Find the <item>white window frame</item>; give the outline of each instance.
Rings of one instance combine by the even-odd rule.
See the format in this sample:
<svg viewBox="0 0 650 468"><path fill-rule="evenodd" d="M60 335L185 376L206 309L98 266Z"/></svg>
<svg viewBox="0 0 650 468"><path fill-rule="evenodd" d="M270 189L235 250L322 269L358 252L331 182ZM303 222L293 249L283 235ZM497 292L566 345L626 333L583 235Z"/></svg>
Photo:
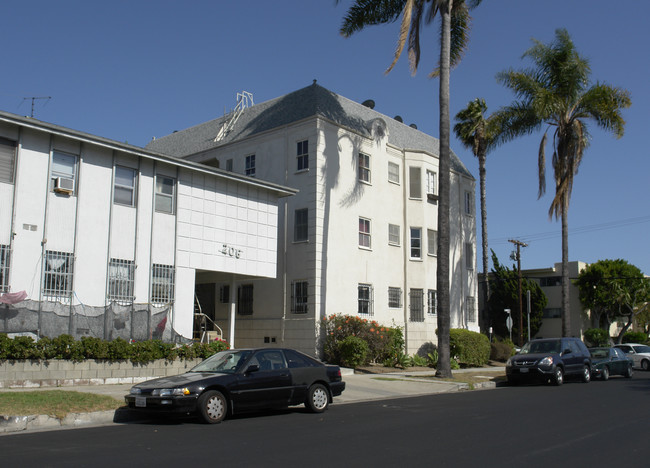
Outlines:
<svg viewBox="0 0 650 468"><path fill-rule="evenodd" d="M401 229L399 225L389 224L388 227L388 241L389 245L397 246L401 246Z"/></svg>
<svg viewBox="0 0 650 468"><path fill-rule="evenodd" d="M388 161L388 182L400 185L400 168L399 164L392 162Z"/></svg>
<svg viewBox="0 0 650 468"><path fill-rule="evenodd" d="M372 249L371 228L371 220L363 217L359 217L359 247L365 249Z"/></svg>
<svg viewBox="0 0 650 468"><path fill-rule="evenodd" d="M175 298L175 269L173 265L157 264L153 264L151 271L151 285L150 302L153 304L164 304L173 303Z"/></svg>
<svg viewBox="0 0 650 468"><path fill-rule="evenodd" d="M256 158L255 154L250 154L252 155L247 155L245 158L245 175L251 177L255 177L256 173Z"/></svg>
<svg viewBox="0 0 650 468"><path fill-rule="evenodd" d="M374 315L373 306L373 288L371 284L359 283L358 286L358 309L357 311L359 315L372 316Z"/></svg>
<svg viewBox="0 0 650 468"><path fill-rule="evenodd" d="M370 155L364 153L358 152L358 177L359 181L364 183L371 184L371 159Z"/></svg>
<svg viewBox="0 0 650 468"><path fill-rule="evenodd" d="M388 287L388 308L402 308L402 289L398 287Z"/></svg>
<svg viewBox="0 0 650 468"><path fill-rule="evenodd" d="M114 186L113 203L127 206L134 207L136 203L136 191L138 174L136 169L123 166L116 165L115 169ZM118 180L118 171L129 171L132 175L132 184L130 185L125 184ZM116 199L118 192L130 193L130 202L120 201Z"/></svg>
<svg viewBox="0 0 650 468"><path fill-rule="evenodd" d="M134 294L135 262L131 260L127 260L111 258L109 262L108 287L107 296L110 301L114 301L121 304L133 304Z"/></svg>
<svg viewBox="0 0 650 468"><path fill-rule="evenodd" d="M302 280L292 282L291 299L291 309L292 313L297 314L308 314L308 297L309 299L308 290L309 285L307 281Z"/></svg>
<svg viewBox="0 0 650 468"><path fill-rule="evenodd" d="M309 144L308 140L297 141L297 157L296 155L297 161L297 171L300 172L309 170Z"/></svg>
<svg viewBox="0 0 650 468"><path fill-rule="evenodd" d="M50 191L54 191L55 183L56 179L59 178L71 179L73 182L73 196L76 192L77 184L77 172L79 160L79 156L74 154L57 150L53 150L51 160L51 172L50 177L51 181L50 186ZM67 163L72 159L72 166L70 171L64 171L55 169L55 165L69 167Z"/></svg>
<svg viewBox="0 0 650 468"><path fill-rule="evenodd" d="M0 245L0 293L5 293L10 292L9 278L9 274L11 261L11 250L9 245Z"/></svg>
<svg viewBox="0 0 650 468"><path fill-rule="evenodd" d="M45 298L50 301L56 301L69 302L72 296L73 289L74 259L74 255L68 252L52 251L47 250L43 259L43 280L42 293Z"/></svg>
<svg viewBox="0 0 650 468"><path fill-rule="evenodd" d="M428 248L427 253L431 256L437 256L438 240L438 234L437 230L427 229L427 241Z"/></svg>
<svg viewBox="0 0 650 468"><path fill-rule="evenodd" d="M155 184L155 211L170 214L175 214L175 203L176 183L176 179L172 177L160 174L157 174ZM163 190L167 187L171 187L171 194ZM165 204L164 206L162 202L163 201L169 202L169 210ZM170 181L170 184L164 184L165 180Z"/></svg>
<svg viewBox="0 0 650 468"><path fill-rule="evenodd" d="M426 170L426 191L427 195L437 195L437 176L436 172L430 170Z"/></svg>
<svg viewBox="0 0 650 468"><path fill-rule="evenodd" d="M409 198L418 200L422 199L422 192L421 167L415 166L409 166Z"/></svg>
<svg viewBox="0 0 650 468"><path fill-rule="evenodd" d="M14 184L15 172L16 151L17 145L15 141L1 137L0 138L0 182L11 184Z"/></svg>
<svg viewBox="0 0 650 468"><path fill-rule="evenodd" d="M422 228L418 227L410 227L410 244L409 255L410 259L415 259L419 260L422 259ZM413 255L415 251L418 255ZM414 236L415 232L419 235Z"/></svg>
<svg viewBox="0 0 650 468"><path fill-rule="evenodd" d="M437 315L437 290L428 289L427 294L427 311L428 315Z"/></svg>
<svg viewBox="0 0 650 468"><path fill-rule="evenodd" d="M294 242L303 242L308 241L308 208L301 208L294 211Z"/></svg>

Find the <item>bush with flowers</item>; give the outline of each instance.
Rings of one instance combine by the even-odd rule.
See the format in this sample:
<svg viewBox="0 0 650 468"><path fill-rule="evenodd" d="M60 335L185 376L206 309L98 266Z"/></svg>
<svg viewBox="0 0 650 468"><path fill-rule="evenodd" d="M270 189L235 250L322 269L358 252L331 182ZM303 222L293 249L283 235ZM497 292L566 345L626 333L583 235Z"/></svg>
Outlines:
<svg viewBox="0 0 650 468"><path fill-rule="evenodd" d="M324 357L327 362L344 366L341 350L341 344L347 338L352 336L364 340L369 347L364 362L359 362L358 366L372 362L381 363L392 356L404 354L404 339L402 329L396 326L390 327L382 326L378 322L356 316L333 314L322 319L324 338Z"/></svg>

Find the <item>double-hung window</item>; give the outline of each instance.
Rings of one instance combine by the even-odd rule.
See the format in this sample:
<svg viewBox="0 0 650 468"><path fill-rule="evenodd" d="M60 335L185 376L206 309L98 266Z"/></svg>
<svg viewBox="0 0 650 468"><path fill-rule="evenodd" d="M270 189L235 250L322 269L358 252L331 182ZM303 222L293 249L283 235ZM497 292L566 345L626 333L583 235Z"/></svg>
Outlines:
<svg viewBox="0 0 650 468"><path fill-rule="evenodd" d="M373 315L373 290L372 285L368 284L358 284L358 313L366 315Z"/></svg>
<svg viewBox="0 0 650 468"><path fill-rule="evenodd" d="M367 183L371 183L370 156L363 153L359 153L358 158L358 177L359 181L365 182Z"/></svg>
<svg viewBox="0 0 650 468"><path fill-rule="evenodd" d="M174 266L159 264L153 264L152 268L151 291L151 303L163 304L172 303L174 300L175 278L175 271Z"/></svg>
<svg viewBox="0 0 650 468"><path fill-rule="evenodd" d="M292 284L292 312L296 314L306 314L308 311L308 281L294 281Z"/></svg>
<svg viewBox="0 0 650 468"><path fill-rule="evenodd" d="M401 288L395 287L388 287L388 308L401 308L402 304L402 292Z"/></svg>
<svg viewBox="0 0 650 468"><path fill-rule="evenodd" d="M124 303L132 303L134 298L134 282L135 266L134 261L111 258L109 264L109 273L108 296L108 300Z"/></svg>
<svg viewBox="0 0 650 468"><path fill-rule="evenodd" d="M3 182L13 184L14 180L15 161L16 153L16 143L17 142L0 137L0 182Z"/></svg>
<svg viewBox="0 0 650 468"><path fill-rule="evenodd" d="M397 184L399 184L400 180L399 167L401 167L397 164L392 162L388 162L388 181Z"/></svg>
<svg viewBox="0 0 650 468"><path fill-rule="evenodd" d="M421 167L409 167L409 198L416 199L421 199L422 197Z"/></svg>
<svg viewBox="0 0 650 468"><path fill-rule="evenodd" d="M53 151L52 155L51 178L52 184L51 188L54 190L57 186L57 180L59 178L58 186L68 189L70 192L74 192L76 185L77 161L78 157L75 155L58 151Z"/></svg>
<svg viewBox="0 0 650 468"><path fill-rule="evenodd" d="M398 246L400 245L400 227L399 225L389 224L389 234L388 232L389 238L389 245L393 245Z"/></svg>
<svg viewBox="0 0 650 468"><path fill-rule="evenodd" d="M422 289L411 289L409 294L410 302L410 318L409 316L411 322L424 322L424 294Z"/></svg>
<svg viewBox="0 0 650 468"><path fill-rule="evenodd" d="M465 251L466 267L469 271L474 269L474 257L473 244L471 243L465 243Z"/></svg>
<svg viewBox="0 0 650 468"><path fill-rule="evenodd" d="M417 227L410 227L410 259L422 259L422 229Z"/></svg>
<svg viewBox="0 0 650 468"><path fill-rule="evenodd" d="M115 169L114 194L114 203L130 206L135 206L135 191L137 174L135 169L128 168L120 166L116 166Z"/></svg>
<svg viewBox="0 0 650 468"><path fill-rule="evenodd" d="M307 140L297 142L297 171L301 171L308 170L309 166L309 157L308 140Z"/></svg>
<svg viewBox="0 0 650 468"><path fill-rule="evenodd" d="M72 295L74 257L72 253L55 251L46 251L45 254L43 269L43 283L42 294L49 300L60 300L69 301Z"/></svg>
<svg viewBox="0 0 650 468"><path fill-rule="evenodd" d="M255 177L256 172L255 161L255 154L250 155L246 156L245 161L245 174L246 176Z"/></svg>
<svg viewBox="0 0 650 468"><path fill-rule="evenodd" d="M437 313L437 292L438 291L429 289L427 293L427 313L430 315L436 315Z"/></svg>
<svg viewBox="0 0 650 468"><path fill-rule="evenodd" d="M363 218L359 218L359 247L370 249L371 247L371 220Z"/></svg>
<svg viewBox="0 0 650 468"><path fill-rule="evenodd" d="M9 245L0 245L0 293L4 293L9 292L9 279L10 257L10 249Z"/></svg>
<svg viewBox="0 0 650 468"><path fill-rule="evenodd" d="M470 215L472 215L472 193L468 191L464 191L464 210L465 214Z"/></svg>
<svg viewBox="0 0 650 468"><path fill-rule="evenodd" d="M437 193L436 182L437 176L435 172L428 170L426 172L426 191L428 199L436 199Z"/></svg>
<svg viewBox="0 0 650 468"><path fill-rule="evenodd" d="M308 240L308 210L309 209L305 208L295 210L294 215L294 242L300 242Z"/></svg>
<svg viewBox="0 0 650 468"><path fill-rule="evenodd" d="M427 254L433 256L437 255L437 245L438 241L437 232L438 231L429 229L427 231L428 249Z"/></svg>
<svg viewBox="0 0 650 468"><path fill-rule="evenodd" d="M254 289L253 284L247 284L245 285L241 285L238 287L237 304L237 311L239 315L253 315L253 295Z"/></svg>
<svg viewBox="0 0 650 468"><path fill-rule="evenodd" d="M155 210L159 212L174 214L174 208L175 190L176 182L174 178L160 175L156 175L155 198Z"/></svg>

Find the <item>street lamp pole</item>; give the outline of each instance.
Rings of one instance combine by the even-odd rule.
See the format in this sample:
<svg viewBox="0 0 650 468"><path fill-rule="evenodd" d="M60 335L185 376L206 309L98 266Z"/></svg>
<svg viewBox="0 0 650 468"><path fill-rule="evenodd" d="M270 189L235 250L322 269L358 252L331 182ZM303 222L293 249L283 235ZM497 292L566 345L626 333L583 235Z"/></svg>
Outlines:
<svg viewBox="0 0 650 468"><path fill-rule="evenodd" d="M519 346L523 346L523 314L522 291L521 262L520 247L525 247L528 245L526 243L516 240L508 240L516 246L516 254L518 274L518 285L519 307Z"/></svg>

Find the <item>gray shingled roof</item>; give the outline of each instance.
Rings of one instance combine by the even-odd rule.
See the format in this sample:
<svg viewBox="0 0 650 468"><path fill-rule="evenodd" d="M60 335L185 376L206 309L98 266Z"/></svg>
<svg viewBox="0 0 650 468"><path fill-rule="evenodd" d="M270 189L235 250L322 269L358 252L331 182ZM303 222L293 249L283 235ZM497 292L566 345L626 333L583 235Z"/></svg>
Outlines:
<svg viewBox="0 0 650 468"><path fill-rule="evenodd" d="M385 122L388 132L388 142L398 148L425 151L435 155L439 155L439 140L418 130L360 104L336 94L315 83L309 86L283 96L244 109L231 132L222 140L215 142L215 138L222 126L229 116L227 115L151 141L145 148L178 157L184 157L208 150L313 116L319 116L371 138L372 122L381 119ZM451 164L452 169L469 177L473 177L457 156L452 151Z"/></svg>

